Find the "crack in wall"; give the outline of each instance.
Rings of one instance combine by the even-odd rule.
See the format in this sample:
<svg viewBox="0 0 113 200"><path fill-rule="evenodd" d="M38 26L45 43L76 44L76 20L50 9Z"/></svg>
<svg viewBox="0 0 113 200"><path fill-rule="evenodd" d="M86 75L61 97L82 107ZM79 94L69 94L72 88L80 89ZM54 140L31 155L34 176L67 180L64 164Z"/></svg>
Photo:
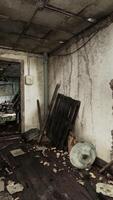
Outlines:
<svg viewBox="0 0 113 200"><path fill-rule="evenodd" d="M99 145L99 141L102 133L98 134L101 129L106 138L107 130L112 127L110 119L107 124L103 127L102 120L105 121L105 116L102 116L104 118L101 120L101 115L106 109L104 103L104 99L101 103L101 98L108 94L108 90L105 85L110 76L112 78L112 66L113 62L112 55L112 51L113 51L111 42L112 40L113 24L110 29L102 30L86 45L78 51L68 58L70 59L68 61L66 57L61 57L61 61L57 56L57 61L62 69L60 77L61 77L62 87L65 93L68 92L76 98L81 99L81 105L80 109L78 122L77 127L82 137L85 139L89 138L97 147L97 152L99 156L103 159L109 160L109 156L110 156L109 152L111 148L110 149L111 136L109 141L107 141L105 151L105 156L103 151L102 153ZM89 35L82 33L84 34L79 36L79 41L74 41L72 45L69 50L72 48L77 49L87 39ZM106 87L104 89L105 93L102 97L99 93L102 86ZM104 147L105 138L102 138L102 147ZM56 80L59 80L59 75L56 67L57 75ZM106 101L106 104L109 105L109 95ZM107 69L106 67L107 61L109 61L109 65ZM111 49L109 54L108 52L108 48ZM53 59L53 65L56 64ZM64 52L67 50L64 48ZM106 36L109 34L109 37ZM106 54L107 60L105 57ZM103 24L102 26L99 28L102 28ZM53 68L52 70L54 70L54 66ZM62 63L59 62L62 61ZM109 137L109 131L108 135ZM66 87L67 84L67 89Z"/></svg>
<svg viewBox="0 0 113 200"><path fill-rule="evenodd" d="M61 66L63 67L63 81L62 86L63 84L63 90L65 94L65 82L64 78L65 80L64 68L65 64Z"/></svg>
<svg viewBox="0 0 113 200"><path fill-rule="evenodd" d="M93 82L90 74L89 63L90 63L88 55L87 48L88 47L84 46L84 51L82 55L84 59L85 63L86 71L86 73L88 77L90 85L90 100L91 114L92 128L92 134L94 131L93 126L94 128L93 115ZM85 42L85 38L83 36L82 38L83 42Z"/></svg>
<svg viewBox="0 0 113 200"><path fill-rule="evenodd" d="M78 59L77 60L78 64L77 62L78 70L78 76L77 74L78 82L77 90L78 100L79 98L79 94L80 90L79 92L80 88L80 79L79 81L80 75L80 55L78 50L77 57ZM77 48L79 48L78 42L77 44Z"/></svg>
<svg viewBox="0 0 113 200"><path fill-rule="evenodd" d="M71 94L71 81L72 77L73 67L72 55L70 55L70 67L71 65L70 69L69 80L69 97Z"/></svg>

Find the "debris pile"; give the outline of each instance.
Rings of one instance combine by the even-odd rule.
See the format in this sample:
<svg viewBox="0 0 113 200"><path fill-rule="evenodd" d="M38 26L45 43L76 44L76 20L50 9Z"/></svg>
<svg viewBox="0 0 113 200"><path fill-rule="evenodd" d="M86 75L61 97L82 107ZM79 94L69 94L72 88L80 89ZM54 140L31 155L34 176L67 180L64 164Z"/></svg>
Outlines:
<svg viewBox="0 0 113 200"><path fill-rule="evenodd" d="M68 152L64 152L63 150L57 150L56 147L48 148L47 148L43 146L37 146L33 149L35 150L33 151L40 152L42 153L35 156L35 157L40 159L40 164L46 167L52 168L50 169L55 173L63 171L67 165L66 160L67 159L69 163L69 159L68 159L69 157ZM51 162L51 157L54 157L54 163L53 160Z"/></svg>
<svg viewBox="0 0 113 200"><path fill-rule="evenodd" d="M12 180L8 180L4 177L0 177L0 200L3 200L1 199L6 200L11 200L9 199L14 200L18 200L17 199L19 200L21 198L17 197L16 198L16 199L13 198L12 195L23 191L24 189L23 185L19 183L16 183Z"/></svg>
<svg viewBox="0 0 113 200"><path fill-rule="evenodd" d="M97 183L96 186L96 191L97 193L101 193L106 196L113 197L113 185L102 183Z"/></svg>
<svg viewBox="0 0 113 200"><path fill-rule="evenodd" d="M13 181L9 180L8 183L7 187L6 185L7 190L11 195L15 193L20 192L24 190L24 186L23 188L22 184L18 183L16 183Z"/></svg>
<svg viewBox="0 0 113 200"><path fill-rule="evenodd" d="M66 151L60 150L55 147L49 148L39 147L41 146L37 147L37 145L35 149L34 147L34 151L39 153L35 156L35 157L39 159L41 166L44 167L49 168L53 174L57 174L57 176L60 172L62 175L63 171L65 171L70 174L71 177L73 173L73 177L76 181L78 183L85 188L90 191L91 189L95 194L95 195L99 200L99 197L100 193L107 196L111 197L112 196L113 182L113 178L109 173L109 180L108 177L108 173L100 176L98 168L92 165L85 167L86 168L81 170L79 169L78 169L71 164L69 158L70 157L68 152ZM111 189L110 190L107 194L105 190L103 191L101 188L100 183L107 187ZM96 157L96 151L93 151L94 155L92 156ZM51 161L51 158L55 158L53 159ZM43 151L44 149L44 153L43 155ZM91 146L94 148L92 145ZM54 159L54 163L53 161ZM100 187L100 191L99 189ZM98 194L99 192L99 196Z"/></svg>
<svg viewBox="0 0 113 200"><path fill-rule="evenodd" d="M74 128L75 122L80 105L80 102L73 99L60 94L57 95L59 85L57 85L53 96L45 122L42 124L41 114L39 101L37 102L39 119L40 125L40 130L36 128L23 133L22 138L22 144L15 148L10 149L9 152L11 157L11 161L7 158L1 153L0 157L1 161L0 172L4 176L0 178L0 200L5 199L3 200L12 199L18 200L21 198L18 196L12 196L16 194L24 193L26 183L20 181L14 175L15 169L19 166L15 164L15 160L19 160L22 156L23 158L22 163L25 157L33 158L32 162L29 164L33 164L34 160L38 165L39 169L42 169L42 172L46 171L53 177L66 175L76 182L79 187L85 188L91 198L99 200L103 199L103 195L110 197L113 197L113 178L106 170L112 165L113 161L106 165L100 170L94 163L96 156L96 150L94 146L86 142L79 143L74 135ZM71 199L68 196L53 192L54 191L50 185L45 192L47 196L52 192L54 195L59 195L57 199ZM42 145L39 143L45 135L50 139L50 143L47 144L47 146ZM45 194L43 194L39 199L46 199ZM26 166L28 168L28 160ZM23 144L24 148L21 148ZM26 167L24 171L26 173ZM35 183L35 177L33 177ZM31 140L33 142L31 145ZM32 176L28 178L29 180Z"/></svg>

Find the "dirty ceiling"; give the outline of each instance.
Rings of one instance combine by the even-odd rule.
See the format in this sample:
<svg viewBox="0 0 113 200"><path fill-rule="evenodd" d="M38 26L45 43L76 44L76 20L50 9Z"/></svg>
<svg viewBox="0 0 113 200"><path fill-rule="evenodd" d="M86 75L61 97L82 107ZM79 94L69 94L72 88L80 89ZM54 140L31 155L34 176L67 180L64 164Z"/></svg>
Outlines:
<svg viewBox="0 0 113 200"><path fill-rule="evenodd" d="M25 51L33 53L43 53L45 52L50 53L54 50L58 48L75 35L79 34L81 32L87 28L98 22L99 20L112 13L113 9L113 1L111 0L64 0L6 0L0 0L0 47L7 47L12 49Z"/></svg>

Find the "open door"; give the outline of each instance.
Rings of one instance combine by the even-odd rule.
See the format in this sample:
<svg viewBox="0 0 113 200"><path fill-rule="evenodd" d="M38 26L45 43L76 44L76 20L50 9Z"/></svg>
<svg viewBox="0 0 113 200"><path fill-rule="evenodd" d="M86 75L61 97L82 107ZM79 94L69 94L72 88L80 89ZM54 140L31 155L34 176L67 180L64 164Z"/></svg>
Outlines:
<svg viewBox="0 0 113 200"><path fill-rule="evenodd" d="M19 62L10 61L0 60L0 136L9 135L19 134L22 130L22 107L21 109L22 101L21 91L22 89L22 85L21 78L22 80L21 74L22 76L21 69L21 63Z"/></svg>

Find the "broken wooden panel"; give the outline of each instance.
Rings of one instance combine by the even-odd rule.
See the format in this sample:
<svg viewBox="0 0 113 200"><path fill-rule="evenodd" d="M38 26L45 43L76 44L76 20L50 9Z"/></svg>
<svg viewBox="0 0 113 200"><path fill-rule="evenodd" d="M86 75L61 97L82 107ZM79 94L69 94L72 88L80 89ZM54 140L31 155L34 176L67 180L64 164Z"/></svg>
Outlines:
<svg viewBox="0 0 113 200"><path fill-rule="evenodd" d="M69 97L62 95L63 94L58 94L54 107L51 114L50 115L47 121L45 130L46 130L47 135L50 139L52 144L56 146L56 147L63 148L67 146L67 139L70 131L72 131L74 127L76 118L77 116L80 105L80 101L75 100Z"/></svg>

